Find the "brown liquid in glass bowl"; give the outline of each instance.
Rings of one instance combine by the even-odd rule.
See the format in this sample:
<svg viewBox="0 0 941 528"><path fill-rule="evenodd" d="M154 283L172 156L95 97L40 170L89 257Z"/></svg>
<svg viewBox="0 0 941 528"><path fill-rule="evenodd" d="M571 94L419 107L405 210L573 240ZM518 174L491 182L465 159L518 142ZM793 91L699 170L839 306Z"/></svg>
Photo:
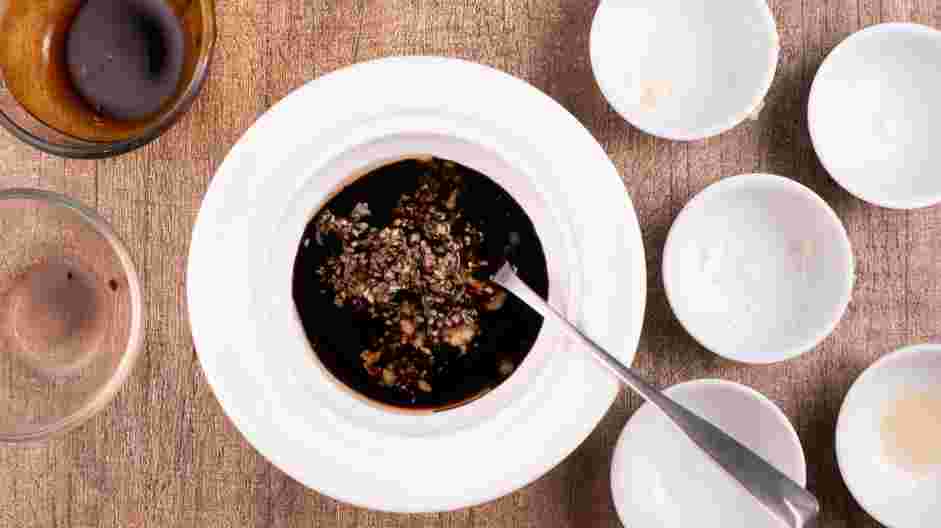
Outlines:
<svg viewBox="0 0 941 528"><path fill-rule="evenodd" d="M359 219L377 230L391 225L401 212L400 200L403 195L415 197L429 171L449 170L459 174L459 192L451 204L462 216L450 228L460 233L466 228L456 225L466 223L483 234L478 256L485 261L499 261L510 244L516 248L512 261L521 277L543 297L548 295L548 276L545 256L533 224L521 207L503 188L488 177L452 162L405 160L381 167L356 180L333 197L307 226L297 253L293 278L293 298L303 327L319 360L337 380L369 399L400 408L424 410L443 410L471 401L502 383L522 362L534 344L542 325L542 317L512 296L507 296L498 309L482 309L475 315L476 333L470 343L453 346L448 336L424 348L424 356L409 348L418 358L419 368L425 372L419 391L402 384L399 370L399 383L383 383L385 369L394 370L395 358L384 352L374 364L365 359L390 332L394 339L400 339L399 321L389 321L370 312L372 304L364 299L341 298L321 271L349 245L333 234L324 234L323 221L327 213L341 219L351 218L359 204L367 204L369 214ZM429 231L425 225L404 225L403 243L417 246ZM417 325L427 324L428 334L433 334L429 316ZM415 292L405 289L395 295L413 296ZM422 313L421 302L411 296L418 312ZM441 210L447 208L447 196L441 196Z"/></svg>
<svg viewBox="0 0 941 528"><path fill-rule="evenodd" d="M155 114L176 92L181 75L184 52L184 35L181 23L163 0L88 0L78 11L69 28L65 46L66 60L73 88L97 113L122 121L145 119Z"/></svg>
<svg viewBox="0 0 941 528"><path fill-rule="evenodd" d="M194 74L204 28L200 9L188 0L8 0L0 17L0 67L6 87L12 96L32 117L62 134L87 141L108 142L132 138L142 133L172 107L185 91Z"/></svg>

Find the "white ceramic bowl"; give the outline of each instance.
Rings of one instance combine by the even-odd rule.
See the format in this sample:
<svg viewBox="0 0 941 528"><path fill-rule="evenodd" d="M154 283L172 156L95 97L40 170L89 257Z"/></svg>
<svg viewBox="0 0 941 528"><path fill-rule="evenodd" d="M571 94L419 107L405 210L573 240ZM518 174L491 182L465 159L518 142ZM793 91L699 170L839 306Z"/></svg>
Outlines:
<svg viewBox="0 0 941 528"><path fill-rule="evenodd" d="M845 229L833 210L815 193L793 180L775 175L753 174L728 178L708 187L690 201L681 212L669 232L663 255L663 280L668 300L678 319L691 335L705 347L726 358L747 363L771 363L795 357L812 348L835 328L849 302L854 278L854 259Z"/></svg>
<svg viewBox="0 0 941 528"><path fill-rule="evenodd" d="M848 37L831 52L816 74L809 99L808 116L810 132L817 155L831 176L848 191L864 201L890 208L908 209L933 205L941 202L941 151L938 140L938 124L941 120L941 73L941 32L926 26L907 23L890 23L869 27Z"/></svg>
<svg viewBox="0 0 941 528"><path fill-rule="evenodd" d="M617 170L585 128L556 102L526 83L496 70L463 61L428 56L377 60L336 71L298 89L262 116L238 142L214 176L194 228L187 274L187 297L194 340L209 383L232 421L258 451L295 480L334 498L372 509L402 512L446 511L496 499L538 478L575 449L597 425L617 395L618 383L583 351L573 350L556 327L544 325L533 351L506 382L472 403L428 416L389 412L340 389L322 368L302 330L291 294L293 263L307 222L334 192L367 169L407 156L432 154L462 163L495 179L522 205L534 223L548 259L551 301L629 364L634 356L643 318L646 272L639 226Z"/></svg>
<svg viewBox="0 0 941 528"><path fill-rule="evenodd" d="M614 453L611 470L612 495L619 516L626 528L660 527L665 528L758 528L779 526L771 515L737 483L727 475L651 405L645 404L631 418L621 434ZM806 464L799 438L787 418L775 404L759 393L745 386L722 380L697 380L676 385L666 390L666 394L727 432L802 486L806 481Z"/></svg>
<svg viewBox="0 0 941 528"><path fill-rule="evenodd" d="M590 54L595 77L608 102L630 123L648 133L674 140L694 140L719 134L737 125L760 106L772 82L779 54L779 40L773 16L765 0L724 0L720 2L701 0L602 0L595 14L591 31Z"/></svg>
<svg viewBox="0 0 941 528"><path fill-rule="evenodd" d="M941 380L941 344L909 346L884 357L868 368L855 382L848 393L841 408L836 429L836 451L839 468L849 490L864 509L881 523L894 528L923 528L937 525L941 516L941 467L935 467L924 473L917 473L901 468L886 458L880 433L882 419L896 400L931 386L937 389ZM936 438L935 445L941 440Z"/></svg>

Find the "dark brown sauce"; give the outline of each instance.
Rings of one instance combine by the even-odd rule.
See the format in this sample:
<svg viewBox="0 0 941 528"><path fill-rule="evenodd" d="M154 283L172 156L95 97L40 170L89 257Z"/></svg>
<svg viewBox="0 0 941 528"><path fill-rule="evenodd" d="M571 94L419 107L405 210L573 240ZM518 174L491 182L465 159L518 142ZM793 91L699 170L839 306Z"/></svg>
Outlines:
<svg viewBox="0 0 941 528"><path fill-rule="evenodd" d="M463 356L450 349L436 350L432 384L434 392L409 395L372 383L359 357L383 322L368 320L349 307L336 307L333 292L325 286L316 271L330 255L339 250L335 245L314 243L317 235L316 215L305 231L296 257L293 279L293 297L305 332L320 360L333 376L355 391L371 399L394 406L413 409L441 409L460 404L498 386L508 376L500 371L500 363L509 360L517 369L531 349L542 326L542 318L511 295L499 311L481 313L480 333ZM521 207L503 188L487 177L468 168L459 166L463 176L464 188L458 199L458 206L468 220L478 226L485 236L485 254L494 261L501 258L512 237L519 248L513 259L519 275L543 297L548 295L548 277L545 256L533 224ZM369 224L388 225L400 195L416 191L424 165L416 160L405 160L376 169L345 188L328 202L325 208L340 216L349 215L357 203L367 202L371 212Z"/></svg>
<svg viewBox="0 0 941 528"><path fill-rule="evenodd" d="M156 113L175 93L181 76L184 57L184 33L181 22L164 0L87 0L78 11L68 31L66 42L66 60L74 90L98 113L123 121L144 119Z"/></svg>

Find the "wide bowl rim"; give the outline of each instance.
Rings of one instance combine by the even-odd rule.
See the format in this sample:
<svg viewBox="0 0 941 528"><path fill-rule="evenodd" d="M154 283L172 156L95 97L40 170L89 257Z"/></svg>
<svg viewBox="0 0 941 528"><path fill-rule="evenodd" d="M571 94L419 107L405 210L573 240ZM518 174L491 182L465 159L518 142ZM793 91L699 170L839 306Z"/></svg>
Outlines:
<svg viewBox="0 0 941 528"><path fill-rule="evenodd" d="M351 120L349 105L337 104L369 79L386 79L386 95L355 109L352 120L415 109L485 119L490 125L489 138L511 139L530 156L538 152L539 168L554 157L569 175L570 164L560 150L533 149L541 141L544 146L562 141L587 158L591 174L565 182L581 202L589 191L584 181L596 182L590 189L605 193L600 205L579 214L617 210L618 222L589 239L596 257L590 269L599 271L608 258L622 258L630 273L623 273L617 290L630 295L615 300L603 289L593 288L589 296L594 311L609 305L608 316L618 313L629 322L603 331L630 358L636 353L646 298L646 264L637 214L615 166L579 121L541 91L515 77L486 66L462 60L430 56L399 56L364 62L330 73L300 88L259 118L230 152L210 186L196 221L187 269L187 307L200 361L214 394L245 439L277 467L305 485L346 503L394 513L447 511L486 502L516 490L544 474L571 453L595 427L616 396L616 383L587 356L572 354L562 362L567 379L592 382L592 390L569 402L562 415L576 421L548 420L552 402L563 399L543 390L527 396L522 409L538 411L538 421L521 412L519 404L471 435L460 432L446 438L475 449L522 449L523 431L547 431L542 449L531 449L527 439L524 460L474 470L473 459L458 457L441 469L454 466L471 471L459 490L427 479L416 488L402 489L403 481L390 482L380 494L374 485L349 485L349 478L331 477L338 464L320 456L322 463L314 467L301 439L335 433L335 423L319 424L317 432L262 402L254 403L237 392L262 388L261 384L245 374L245 365L233 364L228 353L235 344L218 343L219 336L212 331L214 278L211 240L231 239L232 251L241 253L247 250L239 237L225 235L247 223L245 206L256 207L259 193L282 195L282 191L259 187L250 181L240 186L238 174L265 174L279 163L260 151L283 146L283 138L270 129L310 128L304 114L321 112L320 127L334 134L347 134L343 124ZM296 441L258 425L260 420L301 434ZM367 456L360 437L359 443L332 457L342 463L350 449ZM419 439L407 441L416 449L431 445ZM344 462L344 475L362 469ZM617 236L603 245L595 244L605 235ZM543 116L542 125L524 117L532 115ZM559 126L552 134L545 130L545 122ZM561 177L562 168L548 173ZM600 324L588 324L601 334ZM531 137L518 135L525 131L536 134ZM227 203L236 197L238 206ZM247 302L248 294L237 302Z"/></svg>

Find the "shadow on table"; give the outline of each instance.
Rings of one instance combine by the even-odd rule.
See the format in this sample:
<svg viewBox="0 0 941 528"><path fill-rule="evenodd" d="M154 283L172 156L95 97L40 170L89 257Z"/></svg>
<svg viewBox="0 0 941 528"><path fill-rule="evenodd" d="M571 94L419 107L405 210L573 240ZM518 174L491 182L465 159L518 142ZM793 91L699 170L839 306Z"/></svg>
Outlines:
<svg viewBox="0 0 941 528"><path fill-rule="evenodd" d="M810 394L801 401L801 420L795 424L799 431L807 461L808 489L816 495L821 503L822 511L820 521L821 526L840 526L840 522L847 526L865 526L875 522L854 500L842 479L837 462L835 450L835 429L840 407L852 381L867 365L850 357L851 365L845 365L844 369L850 372L831 383L815 383Z"/></svg>
<svg viewBox="0 0 941 528"><path fill-rule="evenodd" d="M832 179L820 162L813 147L808 126L807 107L813 77L820 64L820 59L808 59L812 61L803 68L779 68L763 112L768 127L775 127L771 131L772 141L765 147L764 158L767 162L766 171L795 179L811 189L820 196L843 218L848 211L858 207L864 203L843 189Z"/></svg>
<svg viewBox="0 0 941 528"><path fill-rule="evenodd" d="M564 3L558 10L548 13L543 21L539 39L532 48L531 55L527 61L530 71L525 72L526 79L558 102L578 119L603 146L620 154L628 154L631 145L640 132L629 124L610 107L597 84L591 67L590 52L590 33L592 20L598 1Z"/></svg>

